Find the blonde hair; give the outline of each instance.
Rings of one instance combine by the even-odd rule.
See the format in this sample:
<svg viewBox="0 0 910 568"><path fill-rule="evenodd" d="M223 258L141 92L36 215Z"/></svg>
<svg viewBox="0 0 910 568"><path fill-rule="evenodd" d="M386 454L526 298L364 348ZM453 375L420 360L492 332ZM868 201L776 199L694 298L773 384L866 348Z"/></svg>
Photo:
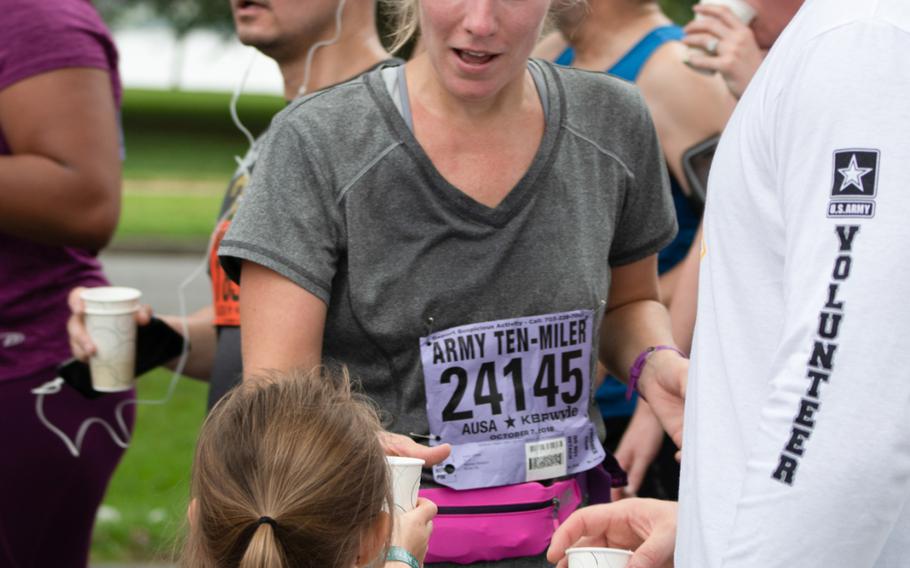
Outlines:
<svg viewBox="0 0 910 568"><path fill-rule="evenodd" d="M390 31L389 36L390 44L389 53L396 53L419 34L419 19L418 8L419 0L381 0L390 19ZM550 18L562 11L587 2L587 0L551 0L549 14Z"/></svg>
<svg viewBox="0 0 910 568"><path fill-rule="evenodd" d="M269 375L253 381L248 380L226 395L216 406L203 424L197 445L190 492L195 502L181 565L196 568L250 568L347 567L355 564L362 538L366 538L384 510L393 511L385 457L376 435L381 427L374 407L362 396L353 392L347 372L318 368L312 371Z"/></svg>

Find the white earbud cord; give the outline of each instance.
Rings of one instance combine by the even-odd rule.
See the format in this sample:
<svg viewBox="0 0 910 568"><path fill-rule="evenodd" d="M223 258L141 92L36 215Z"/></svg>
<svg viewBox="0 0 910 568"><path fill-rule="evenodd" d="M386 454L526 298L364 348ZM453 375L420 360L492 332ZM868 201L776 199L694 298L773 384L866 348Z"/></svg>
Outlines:
<svg viewBox="0 0 910 568"><path fill-rule="evenodd" d="M312 60L317 50L323 47L329 46L335 43L340 39L342 32L342 21L343 11L346 4L346 0L340 0L335 15L335 33L332 38L314 43L308 51L305 63L304 78L297 94L298 97L305 95L308 90Z"/></svg>
<svg viewBox="0 0 910 568"><path fill-rule="evenodd" d="M83 421L78 430L74 441L52 423L45 415L43 404L45 396L59 393L64 383L63 379L58 377L32 390L36 397L36 414L41 422L64 442L69 452L78 459L85 436L92 424L99 424L107 430L114 443L125 450L129 445L131 435L123 415L124 408L130 404L161 405L166 404L172 397L187 362L189 351L189 342L185 341L166 393L164 397L157 400L129 399L121 401L115 408L115 419L119 428L119 432L105 420L98 417L92 417ZM254 52L232 96L229 108L232 121L246 138L250 146L246 159L234 156L242 175L251 176L250 165L255 162L256 154L255 139L249 130L242 124L237 111L237 103L253 66L258 52ZM215 233L213 232L208 241L205 254L199 264L180 284L177 290L181 330L185 338L189 337L188 317L186 304L185 289L205 271L214 245ZM298 97L304 95L307 91L313 57L318 49L334 44L340 39L342 30L342 17L346 0L340 0L335 15L335 33L332 38L313 44L309 49L305 61L304 80L298 92ZM231 214L231 207L216 222L217 227Z"/></svg>

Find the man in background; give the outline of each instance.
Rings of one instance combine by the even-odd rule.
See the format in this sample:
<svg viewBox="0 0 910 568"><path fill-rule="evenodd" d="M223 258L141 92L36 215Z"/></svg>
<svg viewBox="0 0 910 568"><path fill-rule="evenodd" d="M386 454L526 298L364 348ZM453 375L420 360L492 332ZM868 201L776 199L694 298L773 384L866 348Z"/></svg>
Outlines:
<svg viewBox="0 0 910 568"><path fill-rule="evenodd" d="M390 59L377 34L375 2L355 0L316 0L305 2L294 0L230 0L238 38L243 44L254 47L277 62L284 81L284 97L289 102L302 94L317 91L349 79ZM212 304L188 316L186 322L192 347L183 374L210 381L209 409L231 388L239 383L242 373L239 320L239 287L228 279L219 264L215 252L232 219L256 162L260 146L258 140L251 146L229 184L213 234L209 264L213 295ZM95 349L82 324L82 304L76 288L69 296L73 315L70 321L70 343L75 356L86 361ZM183 332L183 323L178 315L160 316L177 331ZM147 310L140 315L140 324L147 322L149 315ZM340 17L340 30L335 24Z"/></svg>

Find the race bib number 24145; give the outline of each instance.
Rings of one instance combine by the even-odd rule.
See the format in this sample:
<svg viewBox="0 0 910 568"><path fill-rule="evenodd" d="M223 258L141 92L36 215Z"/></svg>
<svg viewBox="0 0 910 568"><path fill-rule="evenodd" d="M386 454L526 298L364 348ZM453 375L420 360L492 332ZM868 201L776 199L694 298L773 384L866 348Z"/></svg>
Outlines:
<svg viewBox="0 0 910 568"><path fill-rule="evenodd" d="M556 477L587 470L599 464L605 455L587 414L590 394L590 372L594 327L594 312L585 310L473 324L442 331L420 339L430 431L442 441L453 445L450 458L434 468L434 477L439 483L458 489L498 486Z"/></svg>

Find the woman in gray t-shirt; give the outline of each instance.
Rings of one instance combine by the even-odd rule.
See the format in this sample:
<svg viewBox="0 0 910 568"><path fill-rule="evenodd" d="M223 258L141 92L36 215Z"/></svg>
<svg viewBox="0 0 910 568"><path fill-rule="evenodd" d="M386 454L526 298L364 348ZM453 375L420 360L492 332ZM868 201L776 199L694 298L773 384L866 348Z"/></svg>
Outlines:
<svg viewBox="0 0 910 568"><path fill-rule="evenodd" d="M229 276L241 282L241 316L246 377L263 370L310 366L329 360L344 363L383 410L387 451L425 458L433 468L425 474L423 494L441 506L426 562L482 563L513 566L539 566L554 525L580 504L584 484L604 458L597 421L588 417L596 356L624 380L635 366L642 389L676 440L681 432L682 408L661 404L666 388L686 375L687 362L673 351L668 317L659 300L655 254L675 235L676 227L660 149L647 111L634 87L613 78L528 59L550 7L550 0L416 0L403 13L404 29L419 15L423 51L403 67L383 69L293 103L277 117L242 205L218 252Z"/></svg>

